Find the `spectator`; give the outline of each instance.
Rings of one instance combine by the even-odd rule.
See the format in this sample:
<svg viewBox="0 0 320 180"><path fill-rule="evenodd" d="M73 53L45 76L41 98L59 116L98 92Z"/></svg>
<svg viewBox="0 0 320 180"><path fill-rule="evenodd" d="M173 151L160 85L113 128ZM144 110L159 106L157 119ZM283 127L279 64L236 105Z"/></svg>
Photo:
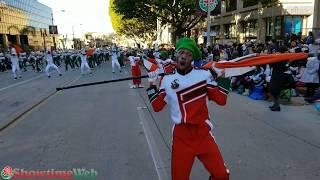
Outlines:
<svg viewBox="0 0 320 180"><path fill-rule="evenodd" d="M310 31L308 36L307 37L305 41L307 45L315 43L313 42L314 40L313 33Z"/></svg>
<svg viewBox="0 0 320 180"><path fill-rule="evenodd" d="M303 74L301 78L301 81L305 83L307 88L307 91L305 97L310 97L314 95L315 93L315 91L319 84L319 77L318 73L319 67L319 61L317 57L309 57L308 60L305 71L304 70Z"/></svg>
<svg viewBox="0 0 320 180"><path fill-rule="evenodd" d="M280 100L280 92L285 88L285 84L287 84L287 76L285 73L287 70L286 62L278 62L280 63L276 63L269 65L273 68L271 77L270 82L270 91L273 98L273 105L269 107L271 111L279 111L281 110L280 105L279 98ZM288 51L289 50L285 47L283 46L279 48L279 51L280 53L284 53Z"/></svg>
<svg viewBox="0 0 320 180"><path fill-rule="evenodd" d="M287 71L286 63L284 62L279 62L281 63L277 63L271 64L271 65L273 69L270 82L270 86L271 94L273 98L273 105L269 107L271 111L279 111L281 110L280 105L279 98L280 100L280 93L283 88L285 72Z"/></svg>
<svg viewBox="0 0 320 180"><path fill-rule="evenodd" d="M311 104L319 100L320 100L320 89L318 89L314 95L310 97L304 99L306 102Z"/></svg>

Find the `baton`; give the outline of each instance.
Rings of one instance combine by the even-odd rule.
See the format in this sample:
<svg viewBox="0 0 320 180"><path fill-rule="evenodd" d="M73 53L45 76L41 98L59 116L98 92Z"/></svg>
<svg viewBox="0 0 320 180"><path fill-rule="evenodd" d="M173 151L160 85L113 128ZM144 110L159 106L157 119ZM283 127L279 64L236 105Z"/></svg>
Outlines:
<svg viewBox="0 0 320 180"><path fill-rule="evenodd" d="M135 77L131 77L116 79L112 80L102 81L95 82L82 84L76 85L71 86L61 87L56 88L56 91L60 91L63 90L76 88L81 87L91 86L95 85L104 84L110 83L123 81L130 80L146 78L148 78L148 75L142 75L144 76ZM160 74L159 75L159 76L163 76L166 74L162 73Z"/></svg>

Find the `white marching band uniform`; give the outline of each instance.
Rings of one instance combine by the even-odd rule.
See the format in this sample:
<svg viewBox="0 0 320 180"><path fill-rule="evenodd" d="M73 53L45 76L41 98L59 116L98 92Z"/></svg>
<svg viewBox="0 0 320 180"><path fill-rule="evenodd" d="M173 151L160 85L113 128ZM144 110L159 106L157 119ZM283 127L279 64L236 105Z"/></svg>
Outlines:
<svg viewBox="0 0 320 180"><path fill-rule="evenodd" d="M15 48L12 48L11 51L11 55L10 53L9 58L12 64L11 67L12 65L12 70L14 78L15 79L17 79L17 73L16 73L17 71L20 79L21 77L21 71L19 65L19 59L16 52Z"/></svg>
<svg viewBox="0 0 320 180"><path fill-rule="evenodd" d="M45 69L45 72L48 77L50 77L49 70L51 68L52 68L56 69L60 76L61 76L61 73L58 67L53 63L53 59L52 54L51 55L49 51L48 51L45 56L46 62L47 60L47 65Z"/></svg>
<svg viewBox="0 0 320 180"><path fill-rule="evenodd" d="M81 74L85 74L85 67L90 74L91 72L91 70L88 64L87 57L86 53L83 51L82 51L80 55L81 61Z"/></svg>
<svg viewBox="0 0 320 180"><path fill-rule="evenodd" d="M119 63L118 60L118 51L116 46L114 45L113 45L111 50L112 52L111 51L112 55L112 70L113 74L115 71L115 67L116 65L121 73L121 68Z"/></svg>

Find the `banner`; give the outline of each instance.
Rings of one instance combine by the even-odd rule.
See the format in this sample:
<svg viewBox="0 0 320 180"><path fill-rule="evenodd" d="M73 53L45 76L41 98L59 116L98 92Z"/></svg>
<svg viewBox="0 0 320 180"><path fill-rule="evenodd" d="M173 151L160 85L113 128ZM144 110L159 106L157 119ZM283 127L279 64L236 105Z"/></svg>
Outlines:
<svg viewBox="0 0 320 180"><path fill-rule="evenodd" d="M221 0L196 0L197 8L197 12L203 14L203 15L207 15L208 5L208 1L210 1L210 6L211 16L216 16L221 14Z"/></svg>

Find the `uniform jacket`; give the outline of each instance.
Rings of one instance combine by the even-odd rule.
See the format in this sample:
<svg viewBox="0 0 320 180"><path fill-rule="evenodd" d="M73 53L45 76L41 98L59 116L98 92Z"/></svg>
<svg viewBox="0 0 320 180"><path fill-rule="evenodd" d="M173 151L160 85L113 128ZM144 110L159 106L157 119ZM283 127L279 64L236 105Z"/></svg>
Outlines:
<svg viewBox="0 0 320 180"><path fill-rule="evenodd" d="M176 124L201 124L209 120L209 115L207 105L207 99L215 102L219 105L225 105L227 101L228 90L218 86L216 82L211 75L210 71L198 69L192 69L188 74L182 75L177 72L173 74L167 75L162 79L160 89L155 93L151 95L148 93L153 108L156 112L160 111L168 104L170 111L172 121Z"/></svg>

